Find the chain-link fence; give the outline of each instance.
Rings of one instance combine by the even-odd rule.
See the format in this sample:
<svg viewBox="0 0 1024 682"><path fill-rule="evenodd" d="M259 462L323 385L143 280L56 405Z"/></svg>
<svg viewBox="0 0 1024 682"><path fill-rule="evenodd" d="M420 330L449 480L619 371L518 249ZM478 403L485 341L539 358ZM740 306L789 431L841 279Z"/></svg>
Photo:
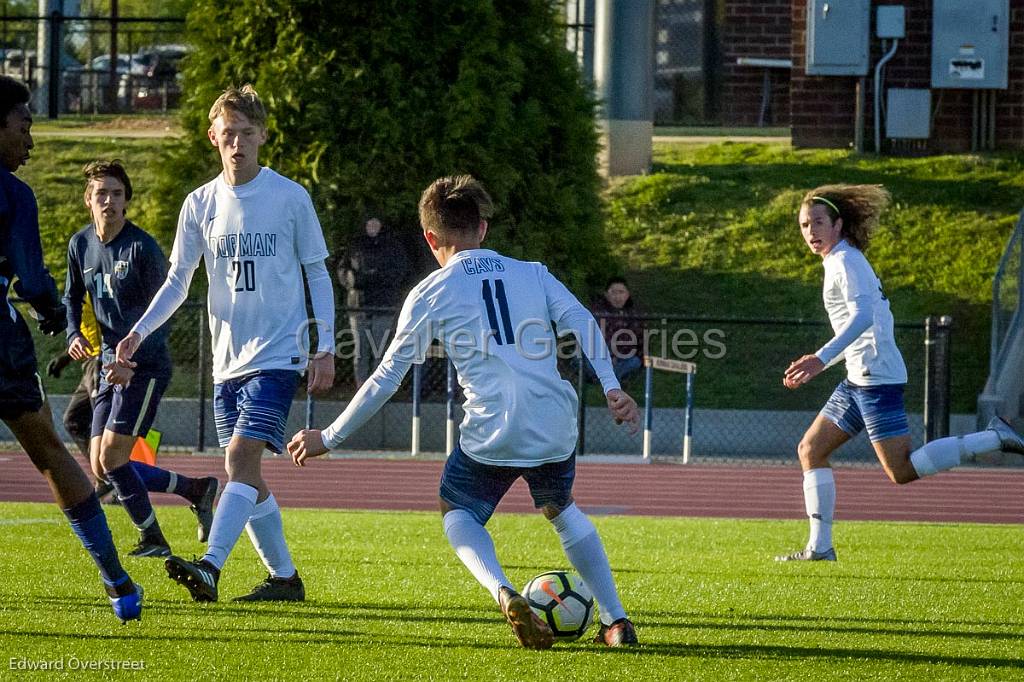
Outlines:
<svg viewBox="0 0 1024 682"><path fill-rule="evenodd" d="M0 6L0 73L19 79L33 90L33 110L55 117L61 114L123 113L167 110L178 106L181 96L181 62L189 51L184 42L184 17L158 17L65 16L56 11L45 17L12 12L5 3Z"/></svg>

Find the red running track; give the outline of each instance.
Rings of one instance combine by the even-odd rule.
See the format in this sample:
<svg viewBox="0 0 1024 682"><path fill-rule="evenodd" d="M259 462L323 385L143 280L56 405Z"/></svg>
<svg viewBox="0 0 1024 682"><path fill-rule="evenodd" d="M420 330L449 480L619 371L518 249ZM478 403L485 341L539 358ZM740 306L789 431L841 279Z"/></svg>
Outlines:
<svg viewBox="0 0 1024 682"><path fill-rule="evenodd" d="M742 518L795 519L805 518L799 468L655 464L609 464L582 462L578 465L575 494L579 506L589 513ZM835 473L838 488L837 517L846 520L886 520L940 522L1024 523L1024 471L1003 469L956 470L902 487L892 484L879 469L837 469ZM443 461L371 459L317 460L300 469L284 458L264 459L264 475L280 504L293 507L397 510L437 510L437 488ZM48 487L23 453L0 451L0 501L52 501ZM160 465L187 475L215 475L224 480L222 460L216 456L162 456ZM518 481L500 505L499 512L527 512L533 509L525 483ZM154 501L175 504L179 498L161 494Z"/></svg>

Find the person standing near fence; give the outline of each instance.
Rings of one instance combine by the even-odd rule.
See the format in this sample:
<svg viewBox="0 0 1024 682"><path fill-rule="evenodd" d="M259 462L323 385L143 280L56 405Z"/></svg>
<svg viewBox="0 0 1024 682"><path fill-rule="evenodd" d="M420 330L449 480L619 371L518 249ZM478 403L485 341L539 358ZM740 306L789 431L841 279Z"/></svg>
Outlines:
<svg viewBox="0 0 1024 682"><path fill-rule="evenodd" d="M171 492L188 500L199 521L198 537L205 542L210 527L218 483L216 477L191 478L154 466L129 460L137 439L149 431L171 377L172 363L167 344L169 325L160 326L138 349L133 369L116 364L115 347L139 319L165 279L166 259L156 239L127 219L127 208L133 196L132 183L121 161L94 161L83 168L86 182L84 200L93 221L72 237L68 244L66 290L68 354L74 360L92 363L97 350L101 350L101 377L91 402L90 461L96 478L110 483L141 537L129 557L169 557L171 548L161 529L148 492ZM100 349L93 345L81 328L87 296L101 334Z"/></svg>
<svg viewBox="0 0 1024 682"><path fill-rule="evenodd" d="M612 366L616 377L620 382L641 370L643 364L644 324L637 317L639 310L623 277L613 277L608 280L603 296L592 304L591 311L601 327L605 341L610 349ZM588 375L593 373L588 362Z"/></svg>
<svg viewBox="0 0 1024 682"><path fill-rule="evenodd" d="M832 535L836 490L829 458L836 449L865 429L884 471L894 483L904 484L954 467L982 455L1001 450L1024 455L1024 439L999 417L994 418L985 431L935 440L912 452L903 394L908 374L895 340L893 316L879 280L864 255L881 215L890 202L890 194L879 185L826 185L807 192L801 204L798 221L803 239L811 251L823 259L824 273L823 299L835 336L813 354L802 356L791 363L784 373L783 384L794 390L842 359L846 362L846 375L801 440L797 450L804 475L804 498L811 531L805 549L777 557L777 561L836 561Z"/></svg>
<svg viewBox="0 0 1024 682"><path fill-rule="evenodd" d="M459 444L448 457L440 483L440 504L444 531L457 556L497 602L522 647L541 650L553 646L553 631L533 613L525 598L516 592L497 559L493 542L485 526L502 498L519 477L526 479L535 505L553 525L567 557L599 602L601 625L595 641L610 646L635 645L638 636L622 605L601 539L591 521L575 504L572 495L575 467L577 397L571 385L558 375L552 320L563 334L572 332L590 355L605 392L608 408L617 423L627 422L635 433L638 426L637 404L618 386L594 317L541 263L519 261L481 247L494 206L482 185L469 176L439 178L425 190L418 205L423 234L441 268L415 286L403 305L396 334L379 366L342 413L325 431L305 430L295 434L287 447L297 466L338 446L379 410L396 391L413 363L422 363L433 340L439 339L455 366L466 398Z"/></svg>
<svg viewBox="0 0 1024 682"><path fill-rule="evenodd" d="M345 257L338 265L338 280L347 292L346 305L350 311L349 320L355 343L353 363L356 389L365 382L386 346L395 315L394 310L381 310L377 308L396 308L401 302L402 287L410 273L409 259L403 246L384 226L380 218L371 215L364 223L362 232L355 236Z"/></svg>
<svg viewBox="0 0 1024 682"><path fill-rule="evenodd" d="M258 163L259 150L267 138L266 111L254 88L248 85L223 91L209 111L209 140L219 153L223 173L187 196L181 210L167 278L142 318L117 347L118 361L129 367L142 341L169 318L185 300L198 261L204 260L209 283L208 302L213 353L214 411L220 446L225 448L228 479L216 511L206 553L194 562L173 555L164 562L170 578L187 588L194 601L217 601L219 575L244 528L270 574L247 595L235 599L249 601L302 601L306 593L284 537L282 514L260 471L264 448L281 453L288 414L304 368L310 394L329 390L334 380L333 347L334 300L331 279L324 262L329 253L310 196L302 186ZM304 279L309 291L318 332L318 350L310 360Z"/></svg>
<svg viewBox="0 0 1024 682"><path fill-rule="evenodd" d="M35 195L29 186L14 176L14 172L28 160L33 144L31 132L30 92L25 85L9 77L0 76L0 299L5 309L0 317L0 417L48 483L54 497L86 551L95 562L116 617L123 621L140 619L143 607L143 589L134 583L121 564L101 505L87 476L65 447L55 430L50 408L39 377L33 339L25 320L7 299L11 289L31 306L44 333L55 336L66 327L66 313L57 293L55 282L44 264Z"/></svg>

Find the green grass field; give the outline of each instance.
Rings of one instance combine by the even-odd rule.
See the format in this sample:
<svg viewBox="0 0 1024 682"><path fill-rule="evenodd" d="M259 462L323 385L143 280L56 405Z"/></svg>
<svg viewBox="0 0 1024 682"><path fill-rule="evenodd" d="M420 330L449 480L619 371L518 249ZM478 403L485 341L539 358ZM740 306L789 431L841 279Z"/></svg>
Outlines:
<svg viewBox="0 0 1024 682"><path fill-rule="evenodd" d="M92 566L52 504L0 504L0 541L5 558L0 590L0 653L5 679L53 679L62 673L9 673L10 661L131 660L145 664L145 679L468 679L472 680L869 679L1019 679L1024 673L1024 563L1019 526L847 522L838 529L839 564L783 565L769 561L771 553L796 547L804 541L804 522L618 517L597 518L626 603L644 644L635 650L611 650L584 642L560 644L547 653L520 650L489 597L472 579L447 546L436 514L287 510L285 524L307 586L308 602L290 605L193 604L183 589L166 580L160 560L132 560L127 566L146 589L147 607L143 622L121 626L111 615ZM543 570L566 566L555 535L540 516L498 514L490 525L511 579L519 585ZM221 582L222 598L239 595L262 577L260 564L243 536ZM160 507L161 522L179 554L197 553L192 516L184 507ZM123 512L107 508L120 547L135 539ZM112 676L121 680L140 673L122 672Z"/></svg>

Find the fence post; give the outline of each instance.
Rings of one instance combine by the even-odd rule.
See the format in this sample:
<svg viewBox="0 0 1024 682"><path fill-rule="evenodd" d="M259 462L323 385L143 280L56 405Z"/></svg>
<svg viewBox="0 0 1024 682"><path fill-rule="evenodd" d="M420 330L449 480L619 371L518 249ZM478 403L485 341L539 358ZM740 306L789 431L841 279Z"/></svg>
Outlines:
<svg viewBox="0 0 1024 682"><path fill-rule="evenodd" d="M53 119L58 119L60 104L60 87L63 74L61 60L62 43L61 36L62 32L63 16L59 10L53 10L49 16L49 49L48 98L48 118Z"/></svg>
<svg viewBox="0 0 1024 682"><path fill-rule="evenodd" d="M198 352L199 394L198 399L198 429L196 451L202 453L205 449L205 439L206 417L205 409L206 401L206 367L205 358L206 352L205 348L206 344L205 340L207 335L206 312L206 304L199 306Z"/></svg>
<svg viewBox="0 0 1024 682"><path fill-rule="evenodd" d="M925 353L926 367L924 417L926 442L947 436L949 432L951 375L950 368L950 342L952 322L952 316L930 317L925 320Z"/></svg>

